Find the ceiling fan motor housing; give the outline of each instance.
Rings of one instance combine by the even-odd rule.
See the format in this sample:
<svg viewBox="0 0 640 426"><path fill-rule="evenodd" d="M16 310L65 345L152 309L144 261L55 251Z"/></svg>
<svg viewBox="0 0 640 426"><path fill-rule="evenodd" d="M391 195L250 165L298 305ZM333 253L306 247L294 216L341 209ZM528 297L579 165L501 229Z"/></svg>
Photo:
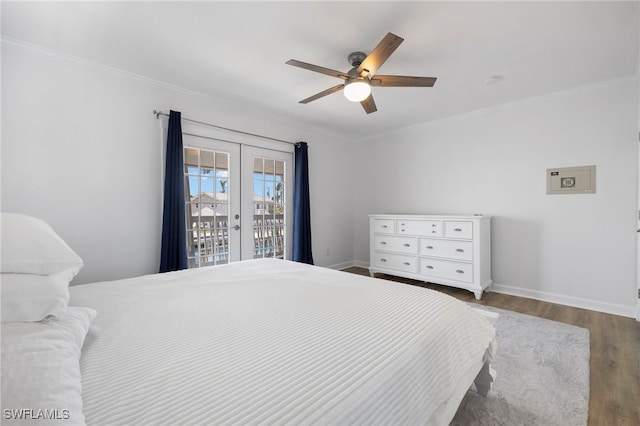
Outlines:
<svg viewBox="0 0 640 426"><path fill-rule="evenodd" d="M353 67L357 68L367 56L367 54L363 52L353 52L348 55L348 61Z"/></svg>

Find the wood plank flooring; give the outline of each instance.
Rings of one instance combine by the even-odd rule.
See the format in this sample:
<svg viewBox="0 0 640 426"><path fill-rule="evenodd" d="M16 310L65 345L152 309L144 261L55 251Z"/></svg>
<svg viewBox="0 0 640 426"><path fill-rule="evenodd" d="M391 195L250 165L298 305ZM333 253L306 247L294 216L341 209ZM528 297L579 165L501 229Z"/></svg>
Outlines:
<svg viewBox="0 0 640 426"><path fill-rule="evenodd" d="M460 289L380 274L375 277L438 290L464 301L482 304L582 327L590 330L590 377L589 426L606 426L613 425L640 426L640 323L634 319L540 301L496 293L485 293L480 301L475 300L473 293ZM367 268L351 267L343 271L364 275L369 275Z"/></svg>

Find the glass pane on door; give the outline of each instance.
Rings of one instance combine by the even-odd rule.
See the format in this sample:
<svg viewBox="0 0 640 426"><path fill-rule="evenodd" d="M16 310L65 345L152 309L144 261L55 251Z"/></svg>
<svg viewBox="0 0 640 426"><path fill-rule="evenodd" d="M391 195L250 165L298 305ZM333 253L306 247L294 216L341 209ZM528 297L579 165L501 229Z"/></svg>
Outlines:
<svg viewBox="0 0 640 426"><path fill-rule="evenodd" d="M230 207L228 193L231 184L229 170L229 154L225 152L220 152L198 148L186 147L184 151L185 196L186 210L187 242L188 248L187 252L189 268L228 263L230 250L229 237L229 223Z"/></svg>
<svg viewBox="0 0 640 426"><path fill-rule="evenodd" d="M253 164L253 258L271 257L278 258L285 258L285 190L286 186L285 165L284 161L260 157L253 157Z"/></svg>

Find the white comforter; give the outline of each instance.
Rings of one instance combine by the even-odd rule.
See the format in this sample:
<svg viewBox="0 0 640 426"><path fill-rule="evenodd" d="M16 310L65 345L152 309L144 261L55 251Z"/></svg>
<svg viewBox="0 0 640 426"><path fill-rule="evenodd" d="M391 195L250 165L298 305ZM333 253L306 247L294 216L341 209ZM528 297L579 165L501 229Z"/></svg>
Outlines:
<svg viewBox="0 0 640 426"><path fill-rule="evenodd" d="M486 319L456 299L422 288L280 260L265 259L117 281L71 287L71 304L94 308L98 312L85 343L81 359L84 412L88 424L390 424L403 425L424 424L447 403L472 371L492 356L495 331Z"/></svg>

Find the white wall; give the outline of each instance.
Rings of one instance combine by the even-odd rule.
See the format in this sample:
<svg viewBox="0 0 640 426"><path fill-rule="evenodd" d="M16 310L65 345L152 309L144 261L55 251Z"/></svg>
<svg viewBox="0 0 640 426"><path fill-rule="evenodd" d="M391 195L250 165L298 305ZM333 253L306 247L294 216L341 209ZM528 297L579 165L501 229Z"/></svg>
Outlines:
<svg viewBox="0 0 640 426"><path fill-rule="evenodd" d="M1 210L32 214L47 220L86 261L74 284L157 272L159 253L161 166L160 127L151 110L181 110L186 117L287 140L309 141L314 259L320 266L344 266L354 261L368 265L368 213L481 213L493 215L493 276L496 290L632 316L636 298L636 244L638 83L636 78L585 88L413 127L354 144L336 136L300 128L296 124L235 105L40 50L2 42L2 85ZM549 196L544 193L546 168L596 164L597 168L597 194Z"/></svg>
<svg viewBox="0 0 640 426"><path fill-rule="evenodd" d="M350 143L334 136L297 127L282 120L223 101L178 89L40 49L14 43L2 42L2 92L1 211L26 213L46 219L84 260L85 266L73 283L115 279L157 272L159 261L162 174L161 125L152 113L153 109L182 111L184 117L291 141L303 140L309 142L312 208L313 247L316 264L324 266L348 263L354 258L351 228L351 198ZM332 174L326 174L328 164Z"/></svg>
<svg viewBox="0 0 640 426"><path fill-rule="evenodd" d="M579 89L412 127L358 143L354 209L355 257L360 264L368 264L368 213L402 213L483 214L492 215L492 274L496 291L578 306L635 317L636 225L638 150L637 133L638 111L638 78L629 78L592 87ZM596 194L546 195L546 168L597 165Z"/></svg>

